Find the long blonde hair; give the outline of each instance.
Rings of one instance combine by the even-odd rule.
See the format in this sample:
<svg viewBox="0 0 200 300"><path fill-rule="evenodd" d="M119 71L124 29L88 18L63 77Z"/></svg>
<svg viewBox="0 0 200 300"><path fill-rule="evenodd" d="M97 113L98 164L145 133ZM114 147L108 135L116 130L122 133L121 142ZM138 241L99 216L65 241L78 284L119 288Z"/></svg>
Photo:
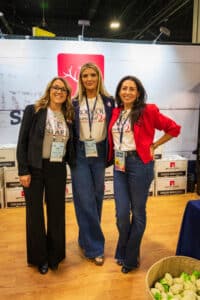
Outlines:
<svg viewBox="0 0 200 300"><path fill-rule="evenodd" d="M108 97L110 96L105 87L104 84L102 77L102 75L100 69L94 63L90 62L86 63L81 67L78 80L77 91L74 97L80 101L82 101L83 97L86 96L86 90L83 84L82 79L82 75L85 70L89 68L93 69L97 74L98 78L97 92L97 96L99 94L104 95Z"/></svg>
<svg viewBox="0 0 200 300"><path fill-rule="evenodd" d="M36 101L35 105L34 105L36 113L37 112L41 109L47 108L49 106L50 100L50 90L54 82L54 81L58 80L62 81L67 91L66 101L62 104L62 111L64 116L66 120L71 121L74 119L74 110L71 101L71 88L68 83L64 78L60 77L54 77L48 84L44 93L42 97Z"/></svg>

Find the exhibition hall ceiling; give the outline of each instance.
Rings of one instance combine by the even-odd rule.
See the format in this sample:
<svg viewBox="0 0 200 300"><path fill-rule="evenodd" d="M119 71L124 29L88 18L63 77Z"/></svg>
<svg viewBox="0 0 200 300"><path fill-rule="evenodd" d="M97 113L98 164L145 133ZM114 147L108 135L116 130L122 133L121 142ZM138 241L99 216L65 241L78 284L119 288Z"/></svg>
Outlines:
<svg viewBox="0 0 200 300"><path fill-rule="evenodd" d="M79 36L84 36L84 38L105 39L113 39L137 41L153 41L157 39L159 42L182 43L190 43L192 39L193 7L193 0L33 0L0 0L0 14L4 16L0 18L0 29L3 34L26 35L32 35L32 27L37 26L51 32L55 33L57 37L76 38ZM110 29L109 24L112 20L120 22L120 28L116 29Z"/></svg>

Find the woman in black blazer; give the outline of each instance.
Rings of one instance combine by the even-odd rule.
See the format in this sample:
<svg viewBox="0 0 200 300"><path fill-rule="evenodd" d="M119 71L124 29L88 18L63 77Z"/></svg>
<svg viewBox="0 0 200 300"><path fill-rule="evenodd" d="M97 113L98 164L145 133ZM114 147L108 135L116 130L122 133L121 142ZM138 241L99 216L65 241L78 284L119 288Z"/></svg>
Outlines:
<svg viewBox="0 0 200 300"><path fill-rule="evenodd" d="M51 81L47 86L45 93L34 105L28 105L25 109L19 135L17 149L18 170L20 181L24 189L26 204L26 226L27 248L27 261L29 265L36 265L41 274L46 274L49 266L53 270L57 269L59 262L65 258L65 197L66 175L66 161L73 163L73 161L72 122L74 115L73 108L71 104L71 89L68 84L63 78L55 77ZM46 205L46 223L44 216L43 202L44 198Z"/></svg>

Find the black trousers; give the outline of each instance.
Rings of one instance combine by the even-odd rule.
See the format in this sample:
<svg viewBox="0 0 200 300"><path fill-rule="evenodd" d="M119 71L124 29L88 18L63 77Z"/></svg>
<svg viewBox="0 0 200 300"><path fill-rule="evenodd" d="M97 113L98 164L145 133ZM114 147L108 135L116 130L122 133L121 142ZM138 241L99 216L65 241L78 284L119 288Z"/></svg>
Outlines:
<svg viewBox="0 0 200 300"><path fill-rule="evenodd" d="M27 260L28 264L39 265L47 262L51 265L58 264L61 260L65 258L65 196L66 174L66 164L63 162L51 162L44 158L42 169L31 168L31 183L29 188L24 188L26 203L26 230L27 252ZM44 199L46 204L46 218L44 211Z"/></svg>

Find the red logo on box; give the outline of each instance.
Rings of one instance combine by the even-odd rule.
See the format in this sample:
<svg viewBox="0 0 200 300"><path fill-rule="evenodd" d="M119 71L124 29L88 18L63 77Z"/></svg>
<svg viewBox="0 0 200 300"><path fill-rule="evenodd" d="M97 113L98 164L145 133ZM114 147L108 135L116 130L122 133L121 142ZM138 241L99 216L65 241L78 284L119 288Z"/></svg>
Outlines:
<svg viewBox="0 0 200 300"><path fill-rule="evenodd" d="M104 56L102 55L82 54L67 54L61 53L57 55L58 72L58 76L64 77L72 88L72 94L73 96L76 91L78 79L78 78L81 66L86 63L89 62L95 63L100 69L103 77L104 77Z"/></svg>
<svg viewBox="0 0 200 300"><path fill-rule="evenodd" d="M170 180L169 184L170 186L174 186L175 185L175 181L174 180Z"/></svg>
<svg viewBox="0 0 200 300"><path fill-rule="evenodd" d="M170 168L175 168L175 162L170 162Z"/></svg>

